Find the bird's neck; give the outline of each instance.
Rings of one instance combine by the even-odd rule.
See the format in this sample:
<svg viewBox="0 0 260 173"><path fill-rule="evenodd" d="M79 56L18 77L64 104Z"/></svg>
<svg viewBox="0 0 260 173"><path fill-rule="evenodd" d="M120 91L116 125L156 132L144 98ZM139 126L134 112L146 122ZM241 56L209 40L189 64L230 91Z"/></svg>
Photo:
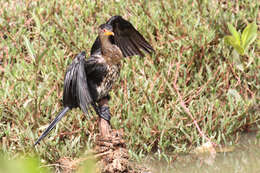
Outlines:
<svg viewBox="0 0 260 173"><path fill-rule="evenodd" d="M108 37L106 37L102 39L101 44L101 51L104 56L112 56L113 52L113 46Z"/></svg>
<svg viewBox="0 0 260 173"><path fill-rule="evenodd" d="M123 57L121 50L116 46L111 43L108 37L101 39L101 52L103 56L107 62L109 64L113 65L117 65L121 62L120 61Z"/></svg>

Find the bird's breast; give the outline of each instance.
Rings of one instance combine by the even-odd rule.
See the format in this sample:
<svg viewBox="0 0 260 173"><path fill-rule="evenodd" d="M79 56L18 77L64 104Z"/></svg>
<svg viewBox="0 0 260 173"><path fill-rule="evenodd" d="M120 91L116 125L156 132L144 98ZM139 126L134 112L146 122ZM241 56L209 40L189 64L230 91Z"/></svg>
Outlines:
<svg viewBox="0 0 260 173"><path fill-rule="evenodd" d="M107 68L107 72L102 81L97 87L96 91L97 91L98 98L96 99L98 100L102 99L102 98L107 96L109 92L112 88L113 84L118 80L120 72L120 66L118 65L108 65Z"/></svg>

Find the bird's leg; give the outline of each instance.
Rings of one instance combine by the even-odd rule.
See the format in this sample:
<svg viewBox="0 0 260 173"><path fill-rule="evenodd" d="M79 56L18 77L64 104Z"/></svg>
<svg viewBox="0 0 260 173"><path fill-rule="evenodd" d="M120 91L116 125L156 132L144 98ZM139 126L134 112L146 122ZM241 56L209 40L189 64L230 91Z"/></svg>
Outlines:
<svg viewBox="0 0 260 173"><path fill-rule="evenodd" d="M99 111L99 126L100 132L102 137L106 137L105 138L110 136L110 129L111 131L110 120L111 116L108 104L109 98L106 97L106 98L101 99L98 104L100 105L98 105Z"/></svg>
<svg viewBox="0 0 260 173"><path fill-rule="evenodd" d="M102 99L101 99L98 104L99 106L98 105L99 111L100 116L99 114L99 116L107 121L108 121L109 125L110 123L111 116L108 104L109 98L110 97L106 97Z"/></svg>

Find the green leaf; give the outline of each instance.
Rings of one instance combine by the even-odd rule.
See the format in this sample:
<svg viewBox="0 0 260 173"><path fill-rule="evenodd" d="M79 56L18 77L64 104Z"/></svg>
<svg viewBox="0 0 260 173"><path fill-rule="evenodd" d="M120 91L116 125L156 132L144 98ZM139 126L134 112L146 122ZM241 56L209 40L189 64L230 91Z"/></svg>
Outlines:
<svg viewBox="0 0 260 173"><path fill-rule="evenodd" d="M232 45L236 44L237 44L237 43L236 39L232 36L228 35L230 36L225 36L224 38L224 42L228 45L234 46Z"/></svg>
<svg viewBox="0 0 260 173"><path fill-rule="evenodd" d="M25 44L30 55L33 60L35 60L35 53L34 49L32 45L26 37L27 36L23 36L25 43Z"/></svg>
<svg viewBox="0 0 260 173"><path fill-rule="evenodd" d="M228 28L230 32L237 41L240 46L240 33L236 31L238 30L234 29L236 28L232 26L234 25L228 23L227 26L228 24Z"/></svg>
<svg viewBox="0 0 260 173"><path fill-rule="evenodd" d="M245 51L245 49L239 45L235 45L234 47L237 52L241 55L244 55Z"/></svg>
<svg viewBox="0 0 260 173"><path fill-rule="evenodd" d="M229 45L230 45L234 48L235 48L236 51L241 55L245 54L244 53L244 51L243 47L241 47L238 41L232 36L225 36L224 38L224 42Z"/></svg>
<svg viewBox="0 0 260 173"><path fill-rule="evenodd" d="M242 43L242 47L245 49L247 49L250 44L254 42L257 36L257 27L256 23L252 23L248 25L243 31L241 38Z"/></svg>

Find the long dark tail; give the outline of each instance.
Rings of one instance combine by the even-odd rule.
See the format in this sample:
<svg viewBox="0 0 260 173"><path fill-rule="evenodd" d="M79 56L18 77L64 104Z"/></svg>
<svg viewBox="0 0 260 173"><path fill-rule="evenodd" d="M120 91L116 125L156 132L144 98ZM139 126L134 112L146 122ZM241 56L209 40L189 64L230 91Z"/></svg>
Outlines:
<svg viewBox="0 0 260 173"><path fill-rule="evenodd" d="M88 64L90 63L85 60L86 54L84 51L79 54L76 57L69 66L66 71L64 82L63 100L63 104L64 108L51 123L49 126L35 143L34 145L36 145L50 132L66 113L69 109L80 107L83 112L87 114L89 109L90 104L93 102L88 86L87 76L86 69L88 69ZM97 105L94 110L98 112Z"/></svg>
<svg viewBox="0 0 260 173"><path fill-rule="evenodd" d="M46 129L43 133L34 144L34 146L36 145L49 133L55 126L67 112L68 111L71 109L68 107L66 107L61 111L59 113L51 123Z"/></svg>

